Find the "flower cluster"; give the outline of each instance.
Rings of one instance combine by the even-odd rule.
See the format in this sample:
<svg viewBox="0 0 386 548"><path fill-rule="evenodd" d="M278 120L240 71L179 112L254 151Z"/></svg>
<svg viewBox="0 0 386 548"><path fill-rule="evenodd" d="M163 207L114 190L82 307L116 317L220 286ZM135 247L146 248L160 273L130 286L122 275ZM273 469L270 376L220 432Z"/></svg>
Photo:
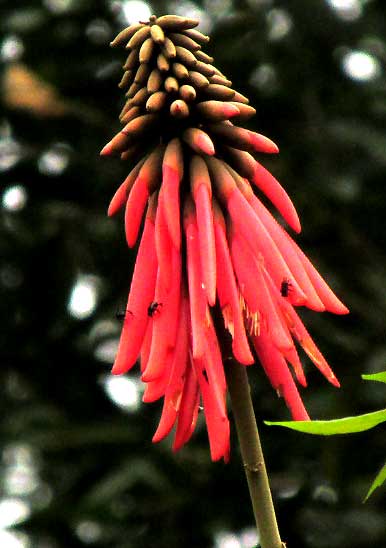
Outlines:
<svg viewBox="0 0 386 548"><path fill-rule="evenodd" d="M163 397L162 416L152 441L160 441L176 426L173 448L177 450L188 441L194 431L200 406L204 409L212 460L229 457L229 425L226 408L226 385L221 344L226 329L231 334L233 358L245 366L254 363L254 351L275 390L283 397L295 421L309 418L299 395L289 364L298 383L305 387L306 381L295 343L301 346L315 365L333 385L339 386L337 379L305 328L294 307L305 306L313 310L344 314L348 312L297 245L264 205L258 194L265 194L294 232L300 232L299 219L291 200L277 180L253 157L252 153L277 153L278 147L267 137L236 125L256 113L243 95L232 89L230 81L212 64L213 60L201 48L210 39L195 29L197 20L167 15L129 26L116 37L112 45L125 45L129 53L119 87L126 89L127 99L120 116L123 128L101 151L101 155L118 154L134 166L112 199L107 213L112 215L125 206L125 229L128 246L135 245L145 217L118 350L113 369L114 375L126 372L140 359L142 379L146 385L143 400L149 403Z"/></svg>

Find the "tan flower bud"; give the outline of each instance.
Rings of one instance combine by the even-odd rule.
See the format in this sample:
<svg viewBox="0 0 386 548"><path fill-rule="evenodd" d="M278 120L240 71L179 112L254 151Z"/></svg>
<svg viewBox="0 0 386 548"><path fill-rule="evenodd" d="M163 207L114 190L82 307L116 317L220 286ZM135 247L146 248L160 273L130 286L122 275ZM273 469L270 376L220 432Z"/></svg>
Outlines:
<svg viewBox="0 0 386 548"><path fill-rule="evenodd" d="M141 89L141 85L137 84L139 83L134 82L130 87L127 93L126 94L127 97L130 98L134 97L135 94Z"/></svg>
<svg viewBox="0 0 386 548"><path fill-rule="evenodd" d="M175 77L170 76L166 78L165 83L164 85L167 92L177 92L179 88L179 86L178 82Z"/></svg>
<svg viewBox="0 0 386 548"><path fill-rule="evenodd" d="M178 79L184 79L184 78L188 77L189 73L188 69L182 64L177 62L172 64L172 71Z"/></svg>
<svg viewBox="0 0 386 548"><path fill-rule="evenodd" d="M138 62L138 51L137 49L133 49L128 56L126 61L122 68L125 70L131 70L135 68Z"/></svg>
<svg viewBox="0 0 386 548"><path fill-rule="evenodd" d="M149 36L142 44L139 51L139 62L142 63L149 63L150 60L154 49L154 41Z"/></svg>
<svg viewBox="0 0 386 548"><path fill-rule="evenodd" d="M165 56L168 59L177 57L176 56L176 48L174 44L170 38L166 37L164 43L162 47L162 52Z"/></svg>
<svg viewBox="0 0 386 548"><path fill-rule="evenodd" d="M138 30L145 26L143 23L139 23L132 25L122 30L114 39L110 44L111 47L114 47L128 41L137 31Z"/></svg>
<svg viewBox="0 0 386 548"><path fill-rule="evenodd" d="M183 34L201 44L205 44L209 42L210 40L209 36L203 34L199 31L195 29L188 29L183 31Z"/></svg>
<svg viewBox="0 0 386 548"><path fill-rule="evenodd" d="M173 42L176 46L181 46L193 52L198 51L196 50L202 49L201 48L200 44L184 34L180 33L172 33L168 36Z"/></svg>
<svg viewBox="0 0 386 548"><path fill-rule="evenodd" d="M127 100L124 105L119 115L119 119L121 120L121 119L127 112L131 107L130 100Z"/></svg>
<svg viewBox="0 0 386 548"><path fill-rule="evenodd" d="M233 101L229 104L231 104L237 107L240 113L239 115L235 116L235 119L239 121L240 120L244 120L248 119L254 115L256 114L256 110L251 106L246 104L234 101Z"/></svg>
<svg viewBox="0 0 386 548"><path fill-rule="evenodd" d="M140 115L141 111L141 110L138 106L134 106L132 107L130 103L127 110L120 116L120 119L121 123L127 124L129 122Z"/></svg>
<svg viewBox="0 0 386 548"><path fill-rule="evenodd" d="M163 53L160 53L157 58L157 63L158 69L162 72L167 72L169 69L169 62L167 58L165 57Z"/></svg>
<svg viewBox="0 0 386 548"><path fill-rule="evenodd" d="M201 51L196 51L195 54L197 59L200 61L207 63L213 63L214 59L214 58L206 54L205 52Z"/></svg>
<svg viewBox="0 0 386 548"><path fill-rule="evenodd" d="M204 88L208 86L210 82L209 81L204 75L198 72L194 71L190 71L188 77L189 80L196 88L200 89Z"/></svg>
<svg viewBox="0 0 386 548"><path fill-rule="evenodd" d="M181 46L177 46L176 48L177 56L183 63L183 64L188 66L193 67L197 64L197 60L194 54L187 49Z"/></svg>
<svg viewBox="0 0 386 548"><path fill-rule="evenodd" d="M185 101L179 99L174 101L173 101L170 107L170 111L171 115L177 118L185 118L189 116L189 108Z"/></svg>
<svg viewBox="0 0 386 548"><path fill-rule="evenodd" d="M198 61L195 66L195 71L197 71L201 73L207 77L213 76L214 75L216 71L214 70L213 66L208 64L201 61Z"/></svg>
<svg viewBox="0 0 386 548"><path fill-rule="evenodd" d="M211 84L205 89L205 93L211 97L215 99L221 100L225 100L224 101L233 99L235 95L235 91L232 89L222 85L216 84Z"/></svg>
<svg viewBox="0 0 386 548"><path fill-rule="evenodd" d="M144 104L147 99L149 95L149 94L146 87L142 87L134 96L131 100L131 105L134 106L140 106Z"/></svg>
<svg viewBox="0 0 386 548"><path fill-rule="evenodd" d="M149 26L145 26L136 31L136 32L132 37L128 43L126 47L126 48L131 49L140 47L140 46L149 35L150 33L150 28Z"/></svg>
<svg viewBox="0 0 386 548"><path fill-rule="evenodd" d="M148 131L153 125L157 119L157 116L153 114L146 114L136 118L128 123L123 129L120 133L124 135L128 138L130 142L138 138Z"/></svg>
<svg viewBox="0 0 386 548"><path fill-rule="evenodd" d="M156 68L151 72L147 82L147 88L149 93L151 94L157 92L160 88L162 84L163 79L160 71Z"/></svg>
<svg viewBox="0 0 386 548"><path fill-rule="evenodd" d="M166 15L160 17L156 19L156 24L160 26L164 30L174 31L178 31L192 28L196 27L199 23L197 20L179 16L173 15Z"/></svg>
<svg viewBox="0 0 386 548"><path fill-rule="evenodd" d="M150 68L148 64L144 63L142 63L139 67L136 73L134 78L134 82L142 86L147 82L149 74L150 74Z"/></svg>
<svg viewBox="0 0 386 548"><path fill-rule="evenodd" d="M217 74L215 74L211 77L210 78L210 83L223 85L228 87L232 86L232 82L224 77Z"/></svg>
<svg viewBox="0 0 386 548"><path fill-rule="evenodd" d="M148 98L148 99L146 103L146 110L149 112L157 112L162 109L165 103L167 97L167 93L163 91L158 91L154 93Z"/></svg>
<svg viewBox="0 0 386 548"><path fill-rule="evenodd" d="M219 121L226 120L241 113L240 112L236 105L227 102L212 100L200 102L196 105L197 111L203 116L208 119L212 121Z"/></svg>
<svg viewBox="0 0 386 548"><path fill-rule="evenodd" d="M133 71L125 71L121 80L118 85L118 87L122 89L123 88L127 87L131 84L133 76Z"/></svg>
<svg viewBox="0 0 386 548"><path fill-rule="evenodd" d="M233 99L235 101L246 104L249 104L249 100L247 97L236 91L234 96Z"/></svg>
<svg viewBox="0 0 386 548"><path fill-rule="evenodd" d="M165 37L164 31L162 29L159 25L155 24L150 27L151 38L152 38L155 43L159 44L163 44Z"/></svg>
<svg viewBox="0 0 386 548"><path fill-rule="evenodd" d="M196 92L193 86L184 84L180 87L179 92L181 98L187 102L189 102L193 101L196 97Z"/></svg>

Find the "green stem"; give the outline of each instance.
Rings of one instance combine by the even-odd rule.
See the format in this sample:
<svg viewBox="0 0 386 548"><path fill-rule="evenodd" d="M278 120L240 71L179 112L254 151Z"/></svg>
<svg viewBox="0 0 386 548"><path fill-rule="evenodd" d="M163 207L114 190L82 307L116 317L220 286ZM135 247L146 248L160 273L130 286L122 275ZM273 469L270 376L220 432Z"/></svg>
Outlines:
<svg viewBox="0 0 386 548"><path fill-rule="evenodd" d="M260 536L260 542L261 548L283 548L285 545L281 540L278 528L263 454L252 403L246 367L231 359L227 359L225 369L235 423L239 440L243 464L246 475L256 523Z"/></svg>

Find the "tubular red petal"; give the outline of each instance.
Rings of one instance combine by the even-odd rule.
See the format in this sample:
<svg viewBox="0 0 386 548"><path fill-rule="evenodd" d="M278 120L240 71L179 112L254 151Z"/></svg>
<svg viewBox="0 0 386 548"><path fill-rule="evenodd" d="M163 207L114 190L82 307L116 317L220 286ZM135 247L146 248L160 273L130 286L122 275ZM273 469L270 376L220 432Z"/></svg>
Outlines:
<svg viewBox="0 0 386 548"><path fill-rule="evenodd" d="M292 243L296 247L299 257L302 262L307 273L319 297L323 303L327 311L341 315L349 313L349 309L340 301L312 264L311 262L294 242Z"/></svg>
<svg viewBox="0 0 386 548"><path fill-rule="evenodd" d="M217 291L220 304L224 317L225 327L229 329L233 338L232 345L233 354L240 363L247 365L254 362L249 346L245 330L237 287L232 265L229 249L227 243L225 229L223 222L219 218L220 213L217 208L215 215L214 224L216 248L217 274ZM230 308L232 313L230 313L232 325L230 327L228 321L226 321L226 311Z"/></svg>
<svg viewBox="0 0 386 548"><path fill-rule="evenodd" d="M139 248L126 309L132 313L126 315L124 321L117 354L112 371L113 374L120 374L125 372L131 368L135 363L139 354L146 330L148 321L147 308L147 303L153 300L155 288L157 272L157 260L155 248L154 233L155 231L153 218L149 214L146 219L143 234Z"/></svg>
<svg viewBox="0 0 386 548"><path fill-rule="evenodd" d="M330 383L337 387L341 386L338 380L306 329L299 317L291 305L286 302L282 302L281 306L287 322L288 327L293 335L297 340L316 367L317 367Z"/></svg>
<svg viewBox="0 0 386 548"><path fill-rule="evenodd" d="M135 182L127 200L125 212L125 228L126 240L129 247L133 247L137 240L139 230L143 215L149 196L149 190L146 181L138 177Z"/></svg>
<svg viewBox="0 0 386 548"><path fill-rule="evenodd" d="M238 282L241 294L247 305L250 312L256 314L259 310L259 300L254 279L256 267L253 256L246 244L241 238L241 237L232 230L229 231L230 248L233 266Z"/></svg>
<svg viewBox="0 0 386 548"><path fill-rule="evenodd" d="M163 193L163 186L158 196L158 204L155 225L155 239L157 255L159 267L159 272L160 280L167 291L170 288L172 280L172 263L171 259L172 253L172 242L165 217L165 201Z"/></svg>
<svg viewBox="0 0 386 548"><path fill-rule="evenodd" d="M108 216L112 216L118 212L123 206L127 200L128 195L138 175L140 169L144 163L144 159L139 161L135 167L131 171L124 181L120 186L114 195L112 199L108 208Z"/></svg>
<svg viewBox="0 0 386 548"><path fill-rule="evenodd" d="M213 216L211 200L208 189L203 183L197 189L194 196L196 208L197 221L202 275L206 291L208 301L211 306L214 306L216 299L216 260L213 223Z"/></svg>
<svg viewBox="0 0 386 548"><path fill-rule="evenodd" d="M143 373L146 367L149 358L151 346L152 336L152 332L153 324L149 320L146 330L145 336L143 340L140 353L140 367L141 373Z"/></svg>
<svg viewBox="0 0 386 548"><path fill-rule="evenodd" d="M263 270L260 264L256 261L256 274L255 281L256 285L259 289L259 308L262 318L265 322L267 327L267 332L273 344L282 352L293 348L293 342L284 318L275 301L274 297L271 293L271 289L266 279L268 276Z"/></svg>
<svg viewBox="0 0 386 548"><path fill-rule="evenodd" d="M204 359L198 360L193 360L193 366L194 366L203 400L204 410L208 433L212 461L216 461L223 457L226 462L229 457L229 451L230 443L229 438L230 432L228 419L226 415L225 404L225 393L221 396L215 377L211 372L212 364L207 361L208 356L206 353ZM213 358L208 351L210 358Z"/></svg>
<svg viewBox="0 0 386 548"><path fill-rule="evenodd" d="M229 147L226 148L230 155L232 163L241 175L247 178L255 184L267 197L277 209L288 224L295 232L299 233L301 229L300 221L293 203L284 189L272 174L254 159L248 152L242 151Z"/></svg>
<svg viewBox="0 0 386 548"><path fill-rule="evenodd" d="M255 212L241 193L238 188L230 196L227 202L228 209L236 230L239 230L253 252L257 248L261 253L271 276L279 288L284 278L293 280L292 289L292 297L297 305L304 304L306 298L272 238Z"/></svg>
<svg viewBox="0 0 386 548"><path fill-rule="evenodd" d="M301 226L299 218L295 208L291 200L285 190L272 174L256 161L255 161L253 178L252 179L253 183L265 194L282 215L292 229L298 233L301 231Z"/></svg>
<svg viewBox="0 0 386 548"><path fill-rule="evenodd" d="M284 358L278 349L273 346L267 333L263 327L258 336L252 336L252 340L257 354L266 373L273 387L275 388L279 395L283 397L289 409L294 420L309 420L309 416L304 406L291 374L286 363Z"/></svg>
<svg viewBox="0 0 386 548"><path fill-rule="evenodd" d="M297 380L302 386L307 387L307 382L304 373L302 365L295 347L283 352L285 359L292 365Z"/></svg>
<svg viewBox="0 0 386 548"><path fill-rule="evenodd" d="M196 207L197 222L199 237L200 256L202 273L208 301L211 306L214 306L216 297L216 265L213 220L213 214L211 201L212 195L212 191L210 179L207 167L203 159L198 156L194 156L190 165L190 175L191 193L194 199Z"/></svg>
<svg viewBox="0 0 386 548"><path fill-rule="evenodd" d="M192 334L192 350L194 358L198 358L203 355L205 348L205 329L207 325L207 316L208 312L206 298L205 290L203 286L201 274L198 235L198 231L195 217L194 204L189 197L186 201L184 211L184 224L186 237L187 253L187 266L189 294Z"/></svg>
<svg viewBox="0 0 386 548"><path fill-rule="evenodd" d="M207 133L202 130L198 128L189 128L184 131L183 136L184 141L194 150L198 153L203 153L211 156L215 154L215 150L213 142Z"/></svg>
<svg viewBox="0 0 386 548"><path fill-rule="evenodd" d="M178 414L178 419L173 448L174 451L179 450L190 438L195 428L197 420L200 400L199 386L195 372L191 363L189 361L186 371L186 375L182 397Z"/></svg>
<svg viewBox="0 0 386 548"><path fill-rule="evenodd" d="M189 326L188 324L189 304L186 297L181 299L179 323L176 341L176 345L174 349L171 370L168 385L166 389L164 403L161 418L157 429L153 437L152 442L158 442L170 433L175 421L180 407L184 385L185 374L188 361L189 338L188 334Z"/></svg>
<svg viewBox="0 0 386 548"><path fill-rule="evenodd" d="M168 227L173 243L177 249L180 249L181 241L180 214L180 206L179 187L183 174L183 160L181 142L176 138L169 142L165 152L163 163L163 177L162 186L164 194L164 198L165 216Z"/></svg>
<svg viewBox="0 0 386 548"><path fill-rule="evenodd" d="M180 252L172 246L172 254L171 258L173 283L169 291L165 287L162 282L162 278L158 270L156 289L154 298L159 305L159 309L154 314L151 319L153 326L152 343L148 362L145 370L142 376L142 381L147 382L152 381L162 376L165 367L165 363L168 353L173 349L176 339L181 290L181 259Z"/></svg>
<svg viewBox="0 0 386 548"><path fill-rule="evenodd" d="M256 196L252 196L250 202L255 212L259 217L277 246L298 284L306 295L307 299L304 305L313 310L321 312L326 309L318 296L293 245L291 245L292 239L279 224ZM287 300L291 303L291 293L289 293Z"/></svg>
<svg viewBox="0 0 386 548"><path fill-rule="evenodd" d="M169 381L172 363L173 355L170 351L165 357L162 363L162 374L157 378L147 383L145 389L142 400L146 403L150 403L155 401L161 398L165 394Z"/></svg>
<svg viewBox="0 0 386 548"><path fill-rule="evenodd" d="M148 156L140 170L137 178L132 188L127 201L125 215L125 227L126 239L129 247L133 247L136 241L142 218L144 209L149 196L160 182L161 166L162 158L164 151L164 147L160 146Z"/></svg>

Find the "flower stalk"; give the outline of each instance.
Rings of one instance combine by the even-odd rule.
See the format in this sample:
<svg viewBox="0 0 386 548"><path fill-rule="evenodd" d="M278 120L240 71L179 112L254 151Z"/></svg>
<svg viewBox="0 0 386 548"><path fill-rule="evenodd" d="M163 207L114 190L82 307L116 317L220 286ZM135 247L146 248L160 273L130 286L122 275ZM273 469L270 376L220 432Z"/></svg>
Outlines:
<svg viewBox="0 0 386 548"><path fill-rule="evenodd" d="M256 524L259 532L261 548L282 548L286 545L281 541L271 494L266 467L250 393L250 388L246 368L230 357L225 363L225 371L234 419L240 446L242 461L246 476Z"/></svg>

